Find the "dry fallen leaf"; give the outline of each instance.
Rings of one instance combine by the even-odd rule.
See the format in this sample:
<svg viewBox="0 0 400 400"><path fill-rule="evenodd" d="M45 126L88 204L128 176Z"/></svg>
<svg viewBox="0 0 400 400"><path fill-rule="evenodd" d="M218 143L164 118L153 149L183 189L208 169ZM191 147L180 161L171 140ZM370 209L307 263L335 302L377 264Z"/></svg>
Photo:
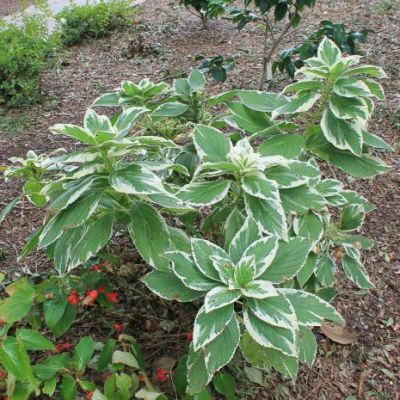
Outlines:
<svg viewBox="0 0 400 400"><path fill-rule="evenodd" d="M321 332L326 336L333 341L337 343L344 344L350 344L356 341L358 337L357 333L352 332L344 326L332 324L333 323L324 322L321 327Z"/></svg>

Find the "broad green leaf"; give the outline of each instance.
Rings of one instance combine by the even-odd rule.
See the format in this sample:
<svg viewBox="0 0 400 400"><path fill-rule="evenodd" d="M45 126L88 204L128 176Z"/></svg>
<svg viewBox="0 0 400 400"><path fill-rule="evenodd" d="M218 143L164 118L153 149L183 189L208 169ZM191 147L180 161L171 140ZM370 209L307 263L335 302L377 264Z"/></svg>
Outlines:
<svg viewBox="0 0 400 400"><path fill-rule="evenodd" d="M75 379L70 375L64 375L61 385L61 396L62 400L75 400L77 396L77 385Z"/></svg>
<svg viewBox="0 0 400 400"><path fill-rule="evenodd" d="M244 252L240 263L244 260L249 257L254 257L255 263L254 279L255 279L262 275L267 269L271 264L275 256L278 249L278 238L274 236L268 236L260 239L252 243Z"/></svg>
<svg viewBox="0 0 400 400"><path fill-rule="evenodd" d="M148 111L147 109L139 107L130 107L124 110L123 110L121 114L119 115L117 120L115 124L115 128L117 129L118 137L119 138L126 136L132 129L136 124L137 121L141 115Z"/></svg>
<svg viewBox="0 0 400 400"><path fill-rule="evenodd" d="M283 106L287 101L285 97L278 95L274 93L268 93L260 91L250 90L239 90L238 93L239 97L243 104L251 109L262 112L272 112L279 107Z"/></svg>
<svg viewBox="0 0 400 400"><path fill-rule="evenodd" d="M76 201L63 210L50 220L45 226L40 236L39 243L39 248L45 248L59 238L63 233L65 231L71 228L79 226L89 219L90 217L96 210L100 200L100 194L91 194Z"/></svg>
<svg viewBox="0 0 400 400"><path fill-rule="evenodd" d="M361 288L368 289L375 287L370 280L367 272L359 259L348 255L345 255L342 259L342 265L344 270L346 274L357 286Z"/></svg>
<svg viewBox="0 0 400 400"><path fill-rule="evenodd" d="M192 252L191 251L191 244L190 239L186 233L181 229L174 227L169 227L170 238L172 246L172 248L179 250L177 251L182 251L188 253Z"/></svg>
<svg viewBox="0 0 400 400"><path fill-rule="evenodd" d="M321 91L324 87L323 82L314 80L307 80L305 79L288 85L284 88L283 93L297 92L308 91L308 90L315 91Z"/></svg>
<svg viewBox="0 0 400 400"><path fill-rule="evenodd" d="M344 171L357 177L363 178L367 178L372 177L376 175L385 173L389 171L391 167L387 164L386 164L381 160L368 155L364 154L360 157L356 157L349 152L338 151L334 151L329 154L329 161L336 166Z"/></svg>
<svg viewBox="0 0 400 400"><path fill-rule="evenodd" d="M307 364L309 368L312 368L316 357L317 351L317 343L314 335L312 331L308 328L304 326L299 326L299 359L303 362Z"/></svg>
<svg viewBox="0 0 400 400"><path fill-rule="evenodd" d="M231 144L229 140L225 137L224 133L214 128L208 126L202 125L196 125L193 136L194 145L195 145L198 156L203 160L212 162L216 162L227 161L226 157L231 148Z"/></svg>
<svg viewBox="0 0 400 400"><path fill-rule="evenodd" d="M280 200L278 189L278 187L275 181L267 179L261 172L256 175L246 176L242 178L242 187L245 192L252 196L257 197L261 199L273 202L279 202Z"/></svg>
<svg viewBox="0 0 400 400"><path fill-rule="evenodd" d="M347 150L360 157L363 143L363 137L362 130L355 124L338 118L328 109L324 111L324 113L321 122L321 128L325 138L337 148L343 150Z"/></svg>
<svg viewBox="0 0 400 400"><path fill-rule="evenodd" d="M148 400L168 400L168 398L163 393L147 390L149 389L142 388L137 392L135 393L135 397L139 399Z"/></svg>
<svg viewBox="0 0 400 400"><path fill-rule="evenodd" d="M111 122L107 116L97 114L92 108L88 108L84 118L84 129L88 131L93 135L95 135L100 131L108 131L112 130L112 126Z"/></svg>
<svg viewBox="0 0 400 400"><path fill-rule="evenodd" d="M341 51L337 45L331 40L327 37L325 36L322 41L319 45L318 50L318 58L322 60L327 66L332 67L339 61L342 55Z"/></svg>
<svg viewBox="0 0 400 400"><path fill-rule="evenodd" d="M29 283L27 279L23 278L5 288L10 297L0 301L0 320L5 322L11 324L23 318L28 314L32 307L36 293L34 287Z"/></svg>
<svg viewBox="0 0 400 400"><path fill-rule="evenodd" d="M303 148L305 147L305 143L304 139L301 135L297 134L282 134L269 137L261 143L257 151L264 156L271 156L280 155L286 158L291 159L298 157L301 153Z"/></svg>
<svg viewBox="0 0 400 400"><path fill-rule="evenodd" d="M198 239L192 238L192 250L193 256L195 263L200 271L207 277L211 279L219 282L221 279L217 271L214 266L212 261L211 256L216 256L221 258L225 260L229 260L228 256L223 249L216 245L208 241L202 239Z"/></svg>
<svg viewBox="0 0 400 400"><path fill-rule="evenodd" d="M123 364L127 366L133 368L138 369L140 368L138 363L136 359L132 353L131 352L125 351L115 350L112 355L112 363L115 364Z"/></svg>
<svg viewBox="0 0 400 400"><path fill-rule="evenodd" d="M241 296L241 292L235 289L233 290L227 288L229 287L222 286L218 286L209 291L205 297L204 306L207 313L216 309L221 308L233 303L238 300Z"/></svg>
<svg viewBox="0 0 400 400"><path fill-rule="evenodd" d="M95 139L92 133L78 126L70 124L57 124L50 128L51 132L56 135L61 134L72 138L83 143L91 145L95 145L96 143Z"/></svg>
<svg viewBox="0 0 400 400"><path fill-rule="evenodd" d="M115 343L116 343L114 339L108 339L105 343L98 360L98 371L101 372L105 370L111 362L112 360L112 355L115 347Z"/></svg>
<svg viewBox="0 0 400 400"><path fill-rule="evenodd" d="M364 249L368 250L372 248L374 245L374 241L361 235L346 235L346 236L339 239L338 243L342 244L345 246L359 247L360 246Z"/></svg>
<svg viewBox="0 0 400 400"><path fill-rule="evenodd" d="M105 107L112 107L119 106L119 93L117 92L112 92L100 96L93 102L92 106Z"/></svg>
<svg viewBox="0 0 400 400"><path fill-rule="evenodd" d="M344 322L343 317L327 302L315 295L301 290L289 289L282 289L284 288L278 290L283 293L288 298L292 305L296 314L299 324L306 326L320 326L324 320L328 320L340 323Z"/></svg>
<svg viewBox="0 0 400 400"><path fill-rule="evenodd" d="M38 387L36 380L33 375L33 372L29 356L22 340L10 336L5 338L1 345L0 350L0 361L3 366L19 380L22 382L28 382L36 388Z"/></svg>
<svg viewBox="0 0 400 400"><path fill-rule="evenodd" d="M219 202L227 196L229 190L231 185L231 181L227 180L218 180L220 181L202 182L193 182L189 184L182 187L176 195L181 200L191 205L196 206L206 206L215 204Z"/></svg>
<svg viewBox="0 0 400 400"><path fill-rule="evenodd" d="M290 238L288 242L280 241L277 253L272 263L266 271L260 278L276 283L280 283L295 276L301 269L305 263L308 255L312 249L313 245L313 241L298 237Z"/></svg>
<svg viewBox="0 0 400 400"><path fill-rule="evenodd" d="M199 270L191 258L190 255L179 251L170 251L165 253L165 257L169 259L172 263L172 269L174 273L182 282L186 286L191 289L204 292L204 291L208 291L216 287L218 283L214 281L209 279L203 274Z"/></svg>
<svg viewBox="0 0 400 400"><path fill-rule="evenodd" d="M33 370L35 375L40 379L46 381L54 378L57 373L61 370L65 368L65 367L69 361L69 357L66 353L62 353L54 356L47 357L44 363L38 363L33 366Z"/></svg>
<svg viewBox="0 0 400 400"><path fill-rule="evenodd" d="M284 210L288 213L293 211L301 213L306 212L311 209L319 210L325 206L326 202L324 198L314 189L306 185L302 185L294 188L280 190L280 193Z"/></svg>
<svg viewBox="0 0 400 400"><path fill-rule="evenodd" d="M110 184L117 192L122 193L140 195L156 194L160 192L164 191L160 178L150 171L137 165L131 165L122 169L116 170L111 173L109 179Z"/></svg>
<svg viewBox="0 0 400 400"><path fill-rule="evenodd" d="M276 349L289 356L297 356L296 341L296 332L295 330L278 327L267 323L256 317L252 311L251 311L245 306L243 314L244 323L247 330L254 340L262 346Z"/></svg>
<svg viewBox="0 0 400 400"><path fill-rule="evenodd" d="M340 78L335 81L333 88L334 92L340 96L349 97L349 98L356 97L370 97L371 93L367 85L362 81L353 78L346 77Z"/></svg>
<svg viewBox="0 0 400 400"><path fill-rule="evenodd" d="M300 215L295 219L293 224L293 228L297 236L300 236L309 239L316 240L320 240L323 234L324 230L323 224L319 216L311 212Z"/></svg>
<svg viewBox="0 0 400 400"><path fill-rule="evenodd" d="M233 317L234 313L233 305L231 304L206 313L205 307L202 307L197 314L194 324L193 337L193 344L195 351L196 351L205 346L212 341L223 332L227 325Z"/></svg>
<svg viewBox="0 0 400 400"><path fill-rule="evenodd" d="M275 291L275 296L262 299L247 299L245 304L253 313L256 317L269 324L280 327L290 329L297 329L297 324L296 315L290 302L283 294Z"/></svg>
<svg viewBox="0 0 400 400"><path fill-rule="evenodd" d="M244 252L252 243L261 238L260 232L256 222L253 218L248 216L244 222L241 228L237 232L230 242L229 249L229 254L231 258L234 263L238 263L242 256Z"/></svg>
<svg viewBox="0 0 400 400"><path fill-rule="evenodd" d="M356 205L351 205L344 207L341 217L340 224L340 230L345 231L351 231L360 228L363 223L365 214L363 205L354 204Z"/></svg>
<svg viewBox="0 0 400 400"><path fill-rule="evenodd" d="M310 110L321 96L318 92L311 92L309 93L302 93L293 99L292 99L281 107L273 111L272 118L274 119L280 115L285 114L290 114L306 112Z"/></svg>
<svg viewBox="0 0 400 400"><path fill-rule="evenodd" d="M345 71L343 75L346 76L363 75L367 75L376 78L387 78L387 76L383 69L377 66L371 65L364 65L362 66L356 67Z"/></svg>
<svg viewBox="0 0 400 400"><path fill-rule="evenodd" d="M235 390L236 388L236 382L235 378L229 373L227 372L223 372L218 374L213 378L213 384L216 391L221 394L224 395L227 400L235 400L236 398Z"/></svg>
<svg viewBox="0 0 400 400"><path fill-rule="evenodd" d="M329 100L329 107L331 111L335 117L341 119L345 119L360 118L367 121L369 115L367 105L364 100L354 97L348 97L340 96L336 94L331 94Z"/></svg>
<svg viewBox="0 0 400 400"><path fill-rule="evenodd" d="M239 102L230 102L228 107L232 115L235 122L234 126L236 125L240 128L250 133L256 133L261 131L271 126L271 121L266 113L250 109L241 103Z"/></svg>
<svg viewBox="0 0 400 400"><path fill-rule="evenodd" d="M205 358L206 368L209 373L213 375L232 360L240 341L240 329L238 321L234 314L232 318L220 335L217 336L213 341L208 344Z"/></svg>
<svg viewBox="0 0 400 400"><path fill-rule="evenodd" d="M281 204L278 198L274 200L267 200L246 194L245 197L245 202L247 214L253 218L256 222L258 227L261 231L275 235L283 239L287 239L287 228L286 217Z"/></svg>
<svg viewBox="0 0 400 400"><path fill-rule="evenodd" d="M322 285L327 286L332 286L335 281L336 265L334 261L328 253L327 253L318 259L315 266L315 274L318 279Z"/></svg>
<svg viewBox="0 0 400 400"><path fill-rule="evenodd" d="M93 355L94 351L94 342L91 336L87 336L82 338L81 338L75 348L74 353L74 362L76 367L78 371L83 371L91 359Z"/></svg>
<svg viewBox="0 0 400 400"><path fill-rule="evenodd" d="M78 245L73 250L71 254L72 261L68 269L71 269L80 264L84 263L92 257L96 256L99 251L107 244L113 232L114 216L112 215L104 215L99 218L90 222L87 226L85 233L84 240L79 241Z"/></svg>
<svg viewBox="0 0 400 400"><path fill-rule="evenodd" d="M373 96L381 100L385 100L385 95L383 87L377 82L373 80L365 78L363 78L362 81L368 88L368 89L372 95Z"/></svg>
<svg viewBox="0 0 400 400"><path fill-rule="evenodd" d="M38 332L31 329L18 329L16 332L16 337L21 340L24 344L26 349L29 350L39 351L40 350L55 350L55 345L49 340Z"/></svg>
<svg viewBox="0 0 400 400"><path fill-rule="evenodd" d="M153 207L146 203L139 201L134 201L131 207L131 221L129 225L129 231L136 248L144 260L152 266L159 270L164 271L168 271L168 260L163 256L165 251L169 250L171 244L168 227L162 215Z"/></svg>
<svg viewBox="0 0 400 400"><path fill-rule="evenodd" d="M204 76L199 70L195 69L189 75L187 80L192 92L202 92L204 89L206 82Z"/></svg>
<svg viewBox="0 0 400 400"><path fill-rule="evenodd" d="M245 221L244 215L239 211L237 207L234 207L226 220L224 227L224 233L225 241L224 245L225 249L228 249L238 231L239 232Z"/></svg>
<svg viewBox="0 0 400 400"><path fill-rule="evenodd" d="M290 357L285 355L281 352L272 348L267 348L262 346L255 341L253 339L247 331L242 337L240 347L243 355L250 363L259 368L269 370L271 366L281 373L290 377L295 381L297 376L298 368L298 364L297 357Z"/></svg>
<svg viewBox="0 0 400 400"><path fill-rule="evenodd" d="M151 116L155 118L160 117L176 117L184 114L189 109L189 105L183 103L177 102L168 102L162 104L155 109L151 115Z"/></svg>
<svg viewBox="0 0 400 400"><path fill-rule="evenodd" d="M49 380L45 382L44 383L42 390L42 392L50 397L52 397L55 391L57 383L57 381L55 377L54 377Z"/></svg>
<svg viewBox="0 0 400 400"><path fill-rule="evenodd" d="M390 151L393 151L393 147L384 141L384 140L377 136L366 131L363 131L363 140L366 145Z"/></svg>
<svg viewBox="0 0 400 400"><path fill-rule="evenodd" d="M62 303L58 304L52 301L46 301L45 316L46 325L51 329L55 336L60 336L64 334L70 327L73 323L75 319L77 311L75 307L64 300ZM57 317L51 321L53 315Z"/></svg>
<svg viewBox="0 0 400 400"><path fill-rule="evenodd" d="M204 353L202 349L196 352L194 350L192 345L189 350L187 362L187 372L188 388L187 390L188 394L193 395L202 391L205 387L211 380L212 376L207 370L205 362L205 357Z"/></svg>
<svg viewBox="0 0 400 400"><path fill-rule="evenodd" d="M143 277L142 280L149 289L156 294L162 298L169 300L175 300L183 302L190 302L201 297L204 293L197 291L195 291L185 286L176 276L171 273L164 272L158 271L153 271Z"/></svg>

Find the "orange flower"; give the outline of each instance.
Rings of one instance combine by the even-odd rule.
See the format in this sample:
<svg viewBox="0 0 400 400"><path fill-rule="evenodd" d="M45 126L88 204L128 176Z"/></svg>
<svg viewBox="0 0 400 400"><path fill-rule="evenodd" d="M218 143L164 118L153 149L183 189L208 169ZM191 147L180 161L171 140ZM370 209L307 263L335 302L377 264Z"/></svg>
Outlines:
<svg viewBox="0 0 400 400"><path fill-rule="evenodd" d="M101 266L97 264L93 265L91 269L93 270L91 271L95 271L97 272L101 271Z"/></svg>
<svg viewBox="0 0 400 400"><path fill-rule="evenodd" d="M87 291L85 299L83 301L83 305L91 305L95 302L99 295L99 291L96 289L92 289L94 290Z"/></svg>

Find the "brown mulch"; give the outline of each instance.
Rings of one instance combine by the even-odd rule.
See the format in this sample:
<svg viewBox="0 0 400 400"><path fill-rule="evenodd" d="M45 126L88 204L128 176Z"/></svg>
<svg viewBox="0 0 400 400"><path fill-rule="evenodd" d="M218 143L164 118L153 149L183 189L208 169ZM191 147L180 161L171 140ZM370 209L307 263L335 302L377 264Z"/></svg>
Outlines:
<svg viewBox="0 0 400 400"><path fill-rule="evenodd" d="M147 0L132 30L115 33L112 37L76 47L64 55L61 67L46 71L42 77L43 85L48 94L47 102L23 113L30 121L28 127L19 134L0 134L0 164L6 164L10 156L24 156L29 148L41 153L61 147L70 148L71 142L49 134L48 127L56 123L81 123L86 109L97 96L119 85L122 80L137 81L145 77L155 81L171 80L186 74L200 63L195 61L196 55L212 56L216 55L235 56L238 64L224 85L209 82L209 92L213 93L236 87L256 88L260 66L259 57L262 44L262 31L253 25L238 33L228 20L212 21L208 31L202 30L200 21L180 7L171 7L172 1ZM275 379L266 390L258 391L255 386L244 388L240 399L257 397L263 399L281 398L309 400L330 399L399 399L400 353L400 252L399 218L400 214L400 179L398 154L382 153L382 157L394 168L387 174L370 180L346 179L348 187L359 191L377 205L377 209L368 215L363 232L375 240L375 247L365 255L365 264L376 287L368 293L356 289L344 279L341 279L336 305L345 317L350 328L360 334L357 343L348 346L338 345L318 334L320 344L319 355L313 368L302 367L295 388L288 382L282 382L289 390L289 395ZM400 108L400 45L400 7L396 1L337 0L329 2L320 1L314 12L308 11L301 27L290 33L281 48L287 48L299 43L324 19L345 23L354 29L367 27L376 30L363 47L364 61L384 67L389 77L384 83L387 100L378 104L370 129L393 145L398 145L400 132L395 128L395 112ZM25 202L16 207L0 228L0 250L4 251L5 259L0 262L0 270L16 274L27 269L33 272L47 268L48 262L39 254L17 263L16 258L26 238L42 220L43 214ZM0 177L0 209L18 194L20 187L13 182L5 184ZM132 58L127 58L125 54L135 54L136 48L149 49ZM279 88L286 82L282 76L275 85ZM382 3L390 3L394 6L386 12ZM7 114L18 118L22 113L13 111ZM157 318L167 322L169 314ZM11 0L1 0L0 13L4 4ZM168 339L174 343L175 338L172 332ZM157 306L152 306L153 313L158 314ZM158 356L163 355L159 348Z"/></svg>

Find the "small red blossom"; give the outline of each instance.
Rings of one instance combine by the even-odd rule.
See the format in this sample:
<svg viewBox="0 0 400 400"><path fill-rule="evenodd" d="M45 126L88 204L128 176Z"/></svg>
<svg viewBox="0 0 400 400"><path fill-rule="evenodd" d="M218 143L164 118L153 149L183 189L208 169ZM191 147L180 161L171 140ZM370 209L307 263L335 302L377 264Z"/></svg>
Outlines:
<svg viewBox="0 0 400 400"><path fill-rule="evenodd" d="M101 266L97 264L93 265L91 269L93 270L91 271L95 271L97 272L101 271Z"/></svg>
<svg viewBox="0 0 400 400"><path fill-rule="evenodd" d="M105 293L107 291L106 286L101 286L98 288L98 292L101 293Z"/></svg>
<svg viewBox="0 0 400 400"><path fill-rule="evenodd" d="M120 334L123 330L123 325L120 323L115 323L114 322L113 327L117 333L118 334Z"/></svg>
<svg viewBox="0 0 400 400"><path fill-rule="evenodd" d="M86 400L90 400L92 399L94 395L94 391L90 391L92 392L88 392L86 395Z"/></svg>
<svg viewBox="0 0 400 400"><path fill-rule="evenodd" d="M140 382L145 383L145 378L144 374L140 373L138 377Z"/></svg>
<svg viewBox="0 0 400 400"><path fill-rule="evenodd" d="M75 305L76 305L80 302L80 298L79 294L76 290L72 290L70 294L67 298L67 300L70 304Z"/></svg>
<svg viewBox="0 0 400 400"><path fill-rule="evenodd" d="M170 370L169 370L162 368L158 368L156 372L156 377L158 381L163 382L167 381L170 373Z"/></svg>
<svg viewBox="0 0 400 400"><path fill-rule="evenodd" d="M69 350L73 349L74 345L71 343L65 342L60 343L56 344L54 352L56 352L57 353L62 351L63 350Z"/></svg>
<svg viewBox="0 0 400 400"><path fill-rule="evenodd" d="M187 332L185 336L188 341L192 341L193 339L193 332Z"/></svg>
<svg viewBox="0 0 400 400"><path fill-rule="evenodd" d="M117 292L109 292L111 293L106 293L106 295L108 299L111 303L118 303L119 299L119 293Z"/></svg>
<svg viewBox="0 0 400 400"><path fill-rule="evenodd" d="M6 373L4 371L0 370L0 378L1 380L5 378L6 377Z"/></svg>
<svg viewBox="0 0 400 400"><path fill-rule="evenodd" d="M83 301L83 305L91 305L95 302L99 295L99 291L97 289L93 289L86 292L86 296L84 300Z"/></svg>

